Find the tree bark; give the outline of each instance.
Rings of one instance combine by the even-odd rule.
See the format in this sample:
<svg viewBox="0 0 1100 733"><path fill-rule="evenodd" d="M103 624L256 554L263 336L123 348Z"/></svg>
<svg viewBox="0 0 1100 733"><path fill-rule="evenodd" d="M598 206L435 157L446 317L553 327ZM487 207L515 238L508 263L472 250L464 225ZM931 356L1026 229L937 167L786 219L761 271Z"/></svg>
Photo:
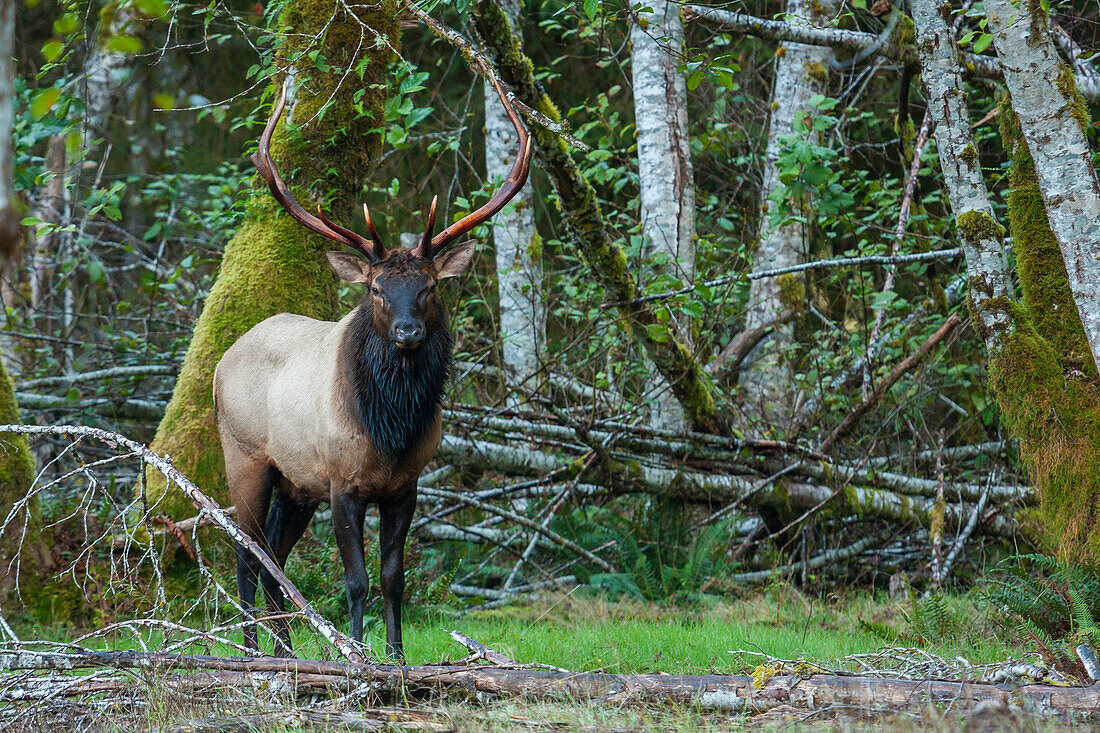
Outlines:
<svg viewBox="0 0 1100 733"><path fill-rule="evenodd" d="M511 204L493 218L493 226L503 363L509 374L509 380L532 388L545 348L546 310L544 302L541 239L536 231L530 184L514 197ZM487 178L494 181L505 178L519 153L514 128L490 84L484 83L486 131L486 146L485 153ZM502 4L515 32L518 43L522 44L521 0L502 0ZM514 395L510 395L508 402L515 405L518 401Z"/></svg>
<svg viewBox="0 0 1100 733"><path fill-rule="evenodd" d="M922 77L933 118L944 184L961 237L970 277L971 306L988 352L992 356L1000 353L1006 339L1017 327L1011 307L1015 301L1003 240L1004 230L995 220L970 128L969 114L965 105L958 50L947 21L935 6L934 0L913 0L914 21L921 57Z"/></svg>
<svg viewBox="0 0 1100 733"><path fill-rule="evenodd" d="M1092 124L1088 109L1076 88L1073 71L1061 61L1049 32L1047 14L1037 5L1022 2L1016 6L1006 0L989 0L985 6L998 55L1021 129L1032 155L1051 230L1056 238L1066 265L1070 287L1093 358L1092 372L1100 360L1100 181L1092 164L1090 147L1083 131Z"/></svg>
<svg viewBox="0 0 1100 733"><path fill-rule="evenodd" d="M301 139L289 135L284 124L277 129L271 148L273 157L306 210L314 209L319 201L332 199L332 220L351 222L361 189L382 148L377 121L383 119L389 63L398 40L396 3L388 0L352 15L341 9L318 15L307 0L294 0L285 6L279 23L287 38L281 52L286 63L295 63L295 99L289 122L302 126ZM307 232L280 207L257 179L258 187L247 218L227 246L220 271L199 318L168 408L152 445L157 453L170 455L177 468L222 503L225 499L224 462L218 442L212 394L212 377L215 366L227 348L253 325L279 312L290 312L328 320L336 315L336 280L323 254L333 243ZM149 471L149 500L159 502L157 510L177 520L191 514L190 502L177 492L166 491L166 482L159 475ZM355 67L365 57L362 80L344 79L343 69ZM318 49L330 67L323 73L307 54ZM376 39L364 26L381 34L388 44L376 45Z"/></svg>
<svg viewBox="0 0 1100 733"><path fill-rule="evenodd" d="M572 233L583 257L618 308L624 330L638 340L655 366L670 384L690 423L699 430L723 431L725 421L716 414L712 384L701 363L687 345L657 319L653 311L640 302L638 283L628 268L626 256L611 235L594 190L571 157L564 141L553 132L539 125L532 125L531 134L537 146L540 163L554 184L564 221ZM534 80L532 62L522 52L504 12L496 0L479 0L470 7L476 27L501 75L523 103L555 121L560 121L560 113Z"/></svg>
<svg viewBox="0 0 1100 733"><path fill-rule="evenodd" d="M656 272L673 276L683 285L691 285L695 274L695 201L687 113L686 82L677 69L683 53L684 32L678 3L661 0L649 7L641 9L631 26L633 90L641 207L641 224L647 255L664 261L656 266ZM652 400L651 425L656 428L683 432L687 427L684 412L660 371L654 371L645 389ZM689 345L689 319L681 315L669 323L679 331L679 339Z"/></svg>
<svg viewBox="0 0 1100 733"><path fill-rule="evenodd" d="M780 184L777 165L783 144L781 139L794 133L796 121L809 110L809 100L815 95L824 93L828 80L828 70L833 54L831 48L786 41L777 52L761 192L761 218L753 270L789 267L804 261L808 251L809 225L800 221L774 226L770 217L776 204L769 199ZM782 417L791 415L796 390L791 389L792 373L788 355L794 344L794 329L791 323L780 323L742 362L739 380L749 413L766 425L775 425ZM788 309L801 309L804 291L803 276L791 273L774 278L755 279L751 282L745 330L757 329L775 321ZM787 0L787 22L796 25L819 25L833 10L833 2L811 3L806 0Z"/></svg>

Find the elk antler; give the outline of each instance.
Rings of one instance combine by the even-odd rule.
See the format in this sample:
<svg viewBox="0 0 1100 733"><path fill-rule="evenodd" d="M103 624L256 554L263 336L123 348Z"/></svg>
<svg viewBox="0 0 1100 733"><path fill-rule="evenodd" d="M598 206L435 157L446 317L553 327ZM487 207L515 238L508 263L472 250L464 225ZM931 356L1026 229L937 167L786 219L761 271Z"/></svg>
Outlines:
<svg viewBox="0 0 1100 733"><path fill-rule="evenodd" d="M361 250L374 262L378 262L385 258L385 249L367 215L367 223L372 239L368 239L348 229L331 222L324 214L319 204L317 217L307 211L294 199L287 185L278 172L271 157L269 148L273 131L284 110L287 94L287 83L284 82L280 98L276 105L260 139L258 149L252 157L252 161L266 182L273 196L293 218L308 229L341 244Z"/></svg>
<svg viewBox="0 0 1100 733"><path fill-rule="evenodd" d="M500 211L522 188L528 177L532 152L532 141L526 129L508 99L498 79L492 77L491 82L518 134L520 153L500 190L483 206L448 227L433 237L435 206L434 199L427 221L426 231L421 242L412 252L418 257L429 260L449 243L478 226Z"/></svg>

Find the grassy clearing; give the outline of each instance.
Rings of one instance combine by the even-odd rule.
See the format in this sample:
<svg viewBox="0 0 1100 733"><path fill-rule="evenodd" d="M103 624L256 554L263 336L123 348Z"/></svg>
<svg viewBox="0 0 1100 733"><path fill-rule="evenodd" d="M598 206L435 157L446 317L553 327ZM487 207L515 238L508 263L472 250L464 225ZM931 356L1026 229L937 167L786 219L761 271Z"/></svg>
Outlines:
<svg viewBox="0 0 1100 733"><path fill-rule="evenodd" d="M465 652L448 637L448 629L458 630L519 661L538 661L578 671L697 673L731 673L753 668L760 662L750 655L729 654L735 650L755 651L786 659L800 658L829 663L850 654L876 651L890 644L861 625L860 621L883 623L904 631L911 603L863 593L819 599L809 597L788 586L775 586L767 591L741 599L698 604L688 607L632 602L612 602L600 597L561 596L529 605L467 614L454 619L424 612L409 618L404 636L410 664L462 658ZM924 648L946 657L962 656L976 663L1000 661L1027 653L998 628L977 596L957 596L947 601L955 632ZM383 648L384 628L372 626L372 645L377 651Z"/></svg>

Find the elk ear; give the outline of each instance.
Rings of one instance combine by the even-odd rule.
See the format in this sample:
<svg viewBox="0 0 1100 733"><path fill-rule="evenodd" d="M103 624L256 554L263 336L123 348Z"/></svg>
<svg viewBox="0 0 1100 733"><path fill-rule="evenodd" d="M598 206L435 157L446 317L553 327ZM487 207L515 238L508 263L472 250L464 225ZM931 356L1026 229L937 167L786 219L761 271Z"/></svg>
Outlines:
<svg viewBox="0 0 1100 733"><path fill-rule="evenodd" d="M469 264L473 255L476 241L472 240L458 245L435 257L433 263L436 269L438 279L450 278L461 274Z"/></svg>
<svg viewBox="0 0 1100 733"><path fill-rule="evenodd" d="M356 283L369 282L370 265L360 258L354 255L340 252L330 251L326 254L332 268L339 277L347 282Z"/></svg>

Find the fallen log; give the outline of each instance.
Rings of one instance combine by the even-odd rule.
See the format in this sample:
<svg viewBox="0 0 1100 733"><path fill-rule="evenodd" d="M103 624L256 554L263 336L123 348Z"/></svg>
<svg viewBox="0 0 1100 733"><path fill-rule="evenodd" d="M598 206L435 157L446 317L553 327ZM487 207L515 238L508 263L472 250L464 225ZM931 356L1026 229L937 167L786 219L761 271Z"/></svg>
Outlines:
<svg viewBox="0 0 1100 733"><path fill-rule="evenodd" d="M814 674L805 677L794 675L695 675L576 673L445 665L405 667L302 659L197 656L131 652L106 652L84 650L68 653L24 651L0 653L0 669L10 671L46 670L59 671L105 667L132 669L263 674L268 684L295 684L296 679L308 680L310 686L324 685L327 678L335 688L346 688L349 682L376 683L378 691L401 692L409 691L466 692L539 700L591 700L614 704L671 704L725 712L762 712L782 704L814 711L840 705L917 711L931 704L947 704L959 712L987 702L1026 706L1041 714L1077 718L1100 718L1100 685L1072 687L1038 684L1018 685ZM217 675L201 676L203 683L217 682Z"/></svg>

